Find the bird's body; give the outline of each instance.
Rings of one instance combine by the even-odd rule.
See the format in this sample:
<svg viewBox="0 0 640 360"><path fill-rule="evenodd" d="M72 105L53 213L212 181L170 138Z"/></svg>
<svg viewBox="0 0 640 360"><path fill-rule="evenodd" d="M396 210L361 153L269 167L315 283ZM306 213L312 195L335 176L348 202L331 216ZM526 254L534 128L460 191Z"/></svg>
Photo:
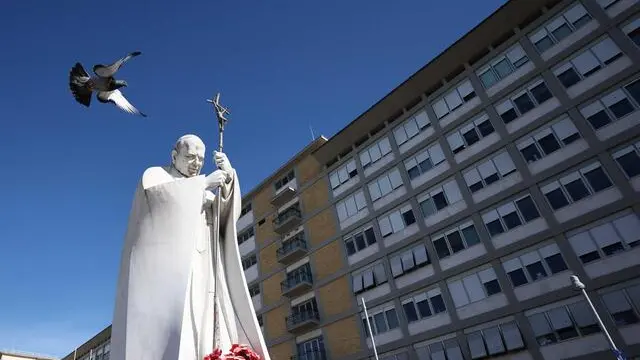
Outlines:
<svg viewBox="0 0 640 360"><path fill-rule="evenodd" d="M100 64L93 66L94 76L89 75L80 62L76 63L70 72L69 79L69 86L72 93L77 102L87 107L90 106L92 94L96 91L96 97L99 102L104 103L112 103L122 110L132 114L146 116L129 103L119 89L127 86L126 81L113 78L115 74L123 64L131 58L139 55L142 53L137 51L129 54L108 66Z"/></svg>

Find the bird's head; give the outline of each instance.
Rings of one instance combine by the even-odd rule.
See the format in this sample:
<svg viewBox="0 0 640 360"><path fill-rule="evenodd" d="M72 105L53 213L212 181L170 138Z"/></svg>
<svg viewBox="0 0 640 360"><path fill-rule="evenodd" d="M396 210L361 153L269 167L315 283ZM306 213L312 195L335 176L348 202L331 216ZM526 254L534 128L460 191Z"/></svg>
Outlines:
<svg viewBox="0 0 640 360"><path fill-rule="evenodd" d="M118 89L123 87L127 87L128 85L126 81L124 80L115 80L113 85L114 89Z"/></svg>

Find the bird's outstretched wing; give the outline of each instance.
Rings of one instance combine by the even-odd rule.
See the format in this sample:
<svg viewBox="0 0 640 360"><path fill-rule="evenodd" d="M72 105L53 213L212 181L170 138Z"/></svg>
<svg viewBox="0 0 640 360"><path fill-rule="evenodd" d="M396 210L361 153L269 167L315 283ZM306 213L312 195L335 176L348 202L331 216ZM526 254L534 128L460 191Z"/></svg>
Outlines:
<svg viewBox="0 0 640 360"><path fill-rule="evenodd" d="M122 110L128 113L141 116L146 117L147 115L141 112L132 105L123 95L117 88L116 90L105 92L101 91L97 93L97 98L99 102L106 103L112 103Z"/></svg>
<svg viewBox="0 0 640 360"><path fill-rule="evenodd" d="M80 63L76 63L70 71L69 76L69 86L70 90L76 101L85 106L89 107L90 105L92 93L91 89L86 85L90 78Z"/></svg>
<svg viewBox="0 0 640 360"><path fill-rule="evenodd" d="M141 54L141 51L136 51L126 55L126 56L116 61L112 64L107 66L102 64L95 65L93 68L95 74L101 77L112 77L126 61Z"/></svg>

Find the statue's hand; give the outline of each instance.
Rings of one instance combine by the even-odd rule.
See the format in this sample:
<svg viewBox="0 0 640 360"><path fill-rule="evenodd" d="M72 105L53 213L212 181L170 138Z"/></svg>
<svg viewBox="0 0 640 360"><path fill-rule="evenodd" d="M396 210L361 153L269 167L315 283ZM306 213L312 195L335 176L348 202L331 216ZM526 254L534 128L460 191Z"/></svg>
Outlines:
<svg viewBox="0 0 640 360"><path fill-rule="evenodd" d="M206 177L205 180L206 189L214 188L222 186L225 182L228 176L226 172L223 170L216 170Z"/></svg>
<svg viewBox="0 0 640 360"><path fill-rule="evenodd" d="M225 153L215 151L214 154L214 159L215 163L218 168L219 169L224 171L228 173L232 173L232 167Z"/></svg>

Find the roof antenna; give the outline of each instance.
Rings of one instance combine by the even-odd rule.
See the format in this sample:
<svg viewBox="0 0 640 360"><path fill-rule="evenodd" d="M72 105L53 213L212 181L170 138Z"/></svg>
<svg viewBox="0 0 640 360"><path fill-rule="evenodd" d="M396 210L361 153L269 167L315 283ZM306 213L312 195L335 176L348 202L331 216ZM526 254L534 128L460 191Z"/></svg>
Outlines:
<svg viewBox="0 0 640 360"><path fill-rule="evenodd" d="M315 139L315 135L312 127L310 123L309 126L309 128L311 133L312 141L316 140Z"/></svg>

